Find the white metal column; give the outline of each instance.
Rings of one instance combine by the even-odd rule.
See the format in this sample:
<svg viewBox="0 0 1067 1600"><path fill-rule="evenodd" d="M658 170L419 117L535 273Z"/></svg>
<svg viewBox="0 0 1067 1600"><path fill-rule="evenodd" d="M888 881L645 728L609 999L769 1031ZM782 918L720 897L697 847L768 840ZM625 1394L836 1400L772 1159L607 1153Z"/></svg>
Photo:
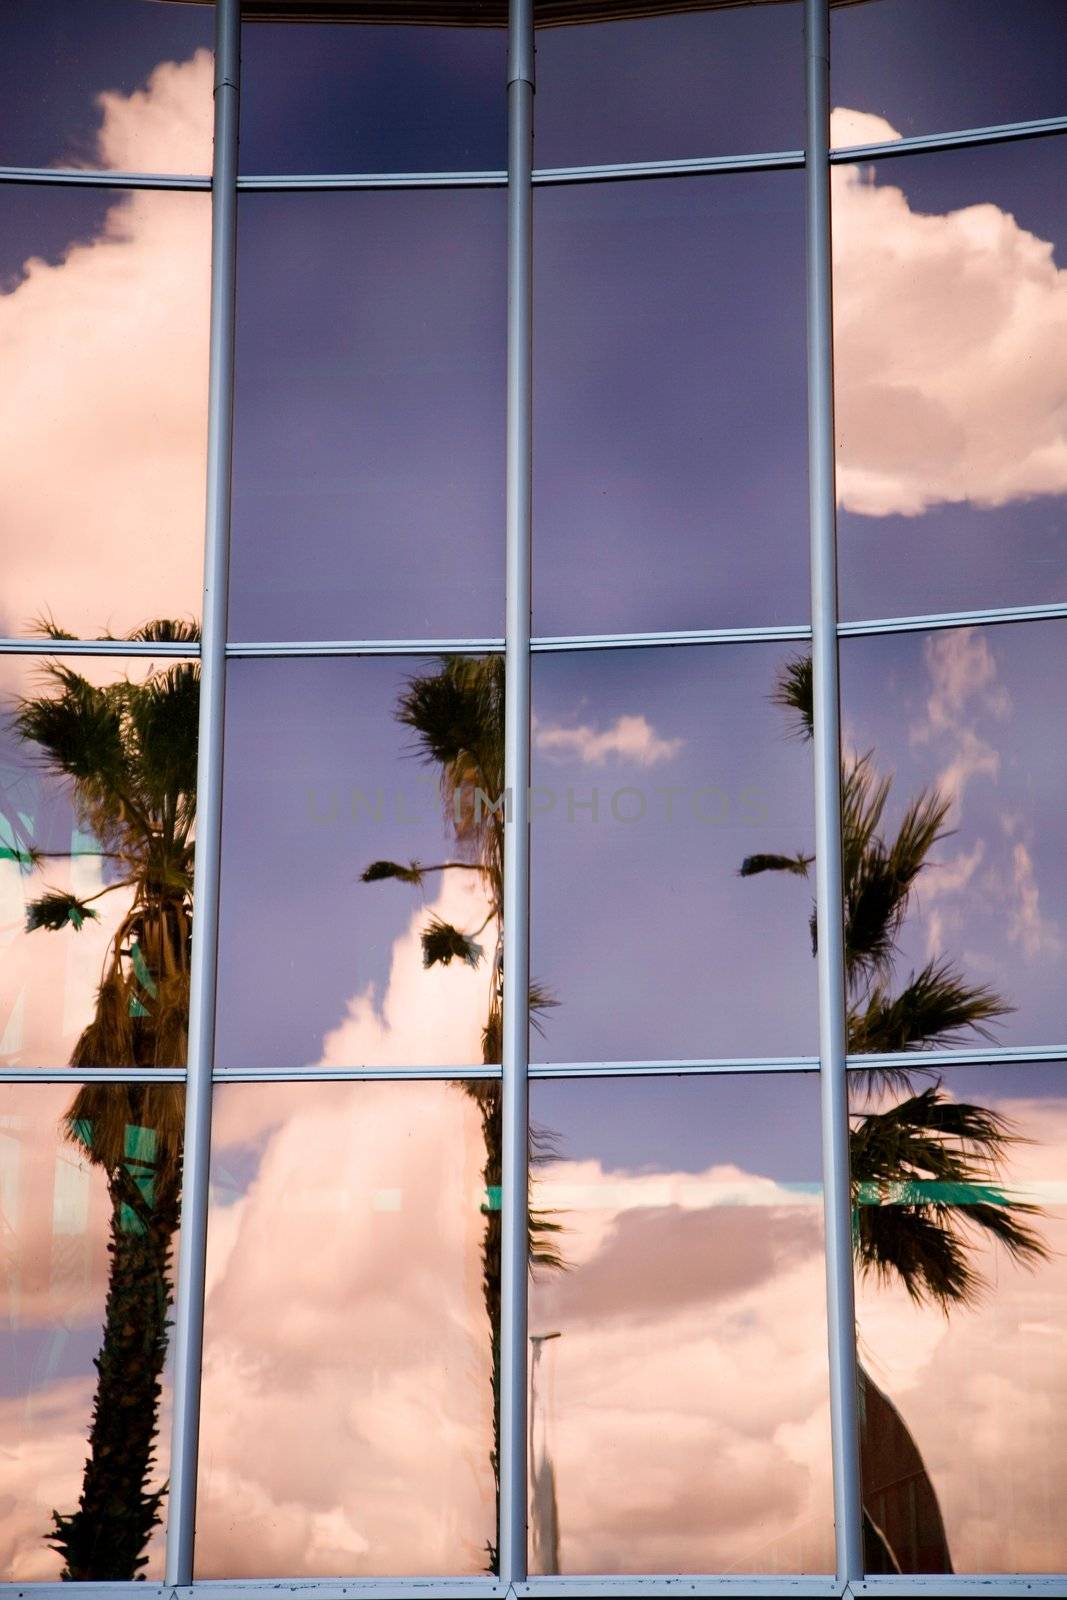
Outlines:
<svg viewBox="0 0 1067 1600"><path fill-rule="evenodd" d="M842 1583L862 1578L863 1568L851 1223L841 820L840 730L838 671L829 136L829 0L806 0L806 187L808 451L811 552L817 943L829 1363L837 1578Z"/></svg>
<svg viewBox="0 0 1067 1600"><path fill-rule="evenodd" d="M229 529L232 444L240 18L238 0L216 0L210 350L205 557L199 722L197 819L182 1214L174 1339L174 1392L166 1569L167 1584L188 1584L192 1578L197 1473L214 1040L221 822Z"/></svg>
<svg viewBox="0 0 1067 1600"><path fill-rule="evenodd" d="M505 644L506 674L505 781L511 812L505 823L502 1138L502 1227L500 1364L500 1484L499 1573L509 1585L526 1578L527 1473L526 1450L527 1372L527 1316L529 869L532 371L532 184L534 53L532 0L511 0L509 21L508 86L507 316L506 605Z"/></svg>

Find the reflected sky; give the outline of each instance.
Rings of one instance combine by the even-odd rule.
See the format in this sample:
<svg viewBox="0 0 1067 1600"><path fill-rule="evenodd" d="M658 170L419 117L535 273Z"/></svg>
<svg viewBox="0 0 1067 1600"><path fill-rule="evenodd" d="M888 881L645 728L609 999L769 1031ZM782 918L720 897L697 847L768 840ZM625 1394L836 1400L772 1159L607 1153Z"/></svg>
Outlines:
<svg viewBox="0 0 1067 1600"><path fill-rule="evenodd" d="M0 57L0 87L5 110L0 141L0 163L7 165L92 167L197 174L211 171L211 69L214 19L212 6L137 0L93 0L92 5L64 0L5 0ZM207 69L199 75L196 105L185 105L178 65L194 58ZM147 99L155 102L153 116L135 115ZM100 137L101 114L110 137Z"/></svg>
<svg viewBox="0 0 1067 1600"><path fill-rule="evenodd" d="M534 628L541 635L802 622L808 615L802 174L788 172L538 190L535 196L534 477Z"/></svg>
<svg viewBox="0 0 1067 1600"><path fill-rule="evenodd" d="M505 272L504 195L493 191L245 196L240 203L237 360L230 631L237 638L486 638L503 633Z"/></svg>
<svg viewBox="0 0 1067 1600"><path fill-rule="evenodd" d="M198 1578L478 1573L486 1571L486 1545L495 1538L490 1336L482 1285L485 1149L478 1106L461 1084L364 1084L228 1086L215 1094L196 1566Z"/></svg>
<svg viewBox="0 0 1067 1600"><path fill-rule="evenodd" d="M111 194L5 185L0 193L5 242L0 261L0 338L6 354L0 421L6 442L0 467L4 584L0 607L0 634L26 634L35 618L50 613L64 629L89 638L108 628L121 633L159 614L192 617L201 600L208 361L207 342L211 202L208 195L141 191Z"/></svg>
<svg viewBox="0 0 1067 1600"><path fill-rule="evenodd" d="M810 752L791 738L788 721L770 701L783 647L713 646L538 656L534 661L532 888L532 971L560 1003L543 1018L544 1036L531 1036L533 1058L543 1060L670 1059L811 1053L815 1047L814 968L806 925L812 888L799 877L741 879L742 860L765 849L811 850L812 823Z"/></svg>
<svg viewBox="0 0 1067 1600"><path fill-rule="evenodd" d="M506 29L488 28L245 23L242 33L241 169L250 173L330 173L500 170L506 166Z"/></svg>
<svg viewBox="0 0 1067 1600"><path fill-rule="evenodd" d="M60 1121L73 1104L78 1087L4 1085L0 1093L0 1215L5 1243L5 1269L0 1286L0 1429L5 1464L5 1492L0 1507L0 1575L13 1582L55 1581L60 1575L61 1557L45 1543L54 1509L70 1514L81 1494L91 1410L97 1381L93 1363L101 1348L109 1270L108 1242L112 1208L104 1175L87 1157L85 1145L63 1136ZM102 1116L134 1129L143 1111L132 1111L126 1088L97 1088L96 1105ZM154 1484L164 1479L169 1439L169 1376L164 1374L164 1396ZM157 1529L150 1542L144 1577L161 1581L163 1564L162 1531ZM182 1090L173 1085L166 1090L180 1118ZM135 1162L132 1169L147 1186L150 1168ZM111 1570L97 1576L129 1579L133 1572ZM135 1134L131 1149L145 1153L144 1137ZM135 1380L127 1373L128 1397ZM136 1408L143 1413L143 1393Z"/></svg>
<svg viewBox="0 0 1067 1600"><path fill-rule="evenodd" d="M539 1269L531 1289L532 1378L531 1559L534 1572L825 1571L833 1565L826 1376L817 1078L775 1076L532 1084L531 1119L552 1141L552 1156L536 1167L532 1201L562 1229L554 1240L568 1270Z"/></svg>
<svg viewBox="0 0 1067 1600"><path fill-rule="evenodd" d="M971 1234L969 1263L987 1282L974 1306L952 1305L946 1315L936 1306L913 1304L898 1279L881 1286L869 1277L858 1280L857 1306L860 1358L871 1379L896 1408L918 1449L939 1503L948 1554L955 1572L1062 1572L1067 1552L1058 1510L1067 1473L1067 1454L1061 1420L1067 1375L1063 1331L1067 1309L1067 1218L1063 1177L1067 1155L1067 1068L1060 1064L958 1068L915 1083L917 1091L938 1080L949 1099L977 1104L1010 1120L1019 1142L1009 1145L1000 1168L1000 1193L1041 1207L1039 1217L1028 1219L1045 1243L1050 1255L1028 1270ZM879 1514L893 1538L902 1571L922 1570L914 1555L924 1526L888 1492L879 1499ZM876 1104L885 1107L902 1098L895 1092L878 1096ZM856 1110L869 1102L857 1086L852 1097Z"/></svg>
<svg viewBox="0 0 1067 1600"><path fill-rule="evenodd" d="M1064 879L1063 787L1067 731L1061 686L1062 624L1050 622L841 641L841 671L844 736L848 752L871 752L875 772L894 777L883 832L892 838L908 803L926 786L936 787L951 803L944 838L934 845L917 879L910 911L897 939L896 983L931 959L948 956L971 984L988 984L1015 1010L992 1024L997 1043L1057 1045L1063 1037L1063 977L1067 935L1067 884Z"/></svg>
<svg viewBox="0 0 1067 1600"><path fill-rule="evenodd" d="M1060 0L963 0L872 0L843 6L831 10L831 104L851 106L886 117L907 136L1063 115L1067 110L1062 64L1067 27Z"/></svg>
<svg viewBox="0 0 1067 1600"><path fill-rule="evenodd" d="M117 936L123 952L122 970L135 989L123 1002L134 1008L143 989L131 975L128 944L142 923L123 929L134 902L133 889L121 886L145 869L148 856L159 849L150 838L151 825L132 824L121 836L132 852L128 863L107 855L86 814L75 808L69 781L40 745L22 738L12 722L19 700L61 695L45 661L29 656L0 655L0 1065L7 1067L58 1067L69 1063L84 1029L98 1016L97 989L107 971ZM99 689L127 679L140 684L168 667L142 659L107 659L68 661L80 678ZM102 1045L95 1043L88 1066L154 1064L133 1051L149 1047L150 1029L146 1023L136 1040L109 1035L111 1059L101 1059ZM196 722L188 722L174 737L163 727L162 737L182 771L195 762ZM67 897L76 910L27 932L29 906L51 895ZM54 749L69 748L75 758L99 708L94 704L84 717L73 717L69 734L60 729ZM107 771L107 750L91 736L83 747L94 772ZM146 773L128 729L122 742L138 780ZM161 970L151 950L151 914L145 927L145 959L157 979ZM177 1055L184 1061L184 1018L187 1001L179 996L172 1014L181 1021L182 1043ZM176 871L181 850L160 852ZM150 807L151 822L159 829L162 811ZM121 784L104 783L109 799L121 790ZM159 759L158 737L151 746ZM181 1064L172 1057L160 1064ZM191 874L191 847L186 867Z"/></svg>
<svg viewBox="0 0 1067 1600"><path fill-rule="evenodd" d="M492 990L493 928L476 935L484 954L475 967L460 959L424 970L421 933L434 916L474 935L489 912L479 874L458 871L429 875L421 886L394 880L362 883L361 873L375 860L435 864L458 858L455 838L439 796L440 767L421 763L416 735L396 721L397 704L411 676L438 672L438 658L231 662L228 673L217 1062L228 1067L472 1064L482 1060L481 1035Z"/></svg>
<svg viewBox="0 0 1067 1600"><path fill-rule="evenodd" d="M850 618L1057 601L1067 597L1067 388L1059 355L1067 313L1067 208L1062 180L1064 141L1047 139L1000 147L948 152L833 170L837 465L842 613ZM869 119L837 111L834 124L868 137L883 136Z"/></svg>
<svg viewBox="0 0 1067 1600"><path fill-rule="evenodd" d="M800 148L803 143L803 9L798 3L711 13L689 13L539 29L536 38L535 166L548 167L685 158Z"/></svg>

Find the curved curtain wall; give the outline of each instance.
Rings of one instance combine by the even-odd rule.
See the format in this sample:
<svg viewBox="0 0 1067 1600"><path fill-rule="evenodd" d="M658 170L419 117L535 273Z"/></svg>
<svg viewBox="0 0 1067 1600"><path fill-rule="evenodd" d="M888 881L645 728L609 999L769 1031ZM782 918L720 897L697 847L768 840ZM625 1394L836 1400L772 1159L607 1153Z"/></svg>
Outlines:
<svg viewBox="0 0 1067 1600"><path fill-rule="evenodd" d="M646 1592L870 1593L1063 1582L1064 1198L1064 630L1067 624L1063 10L1052 0L881 0L534 7L533 177L526 173L523 7L482 6L255 3L232 5L154 0L10 0L0 24L4 575L0 605L0 1201L5 1249L3 1581L316 1583L455 1594ZM825 661L839 674L840 741L822 740ZM804 37L828 13L829 85ZM833 327L812 320L820 271L832 277ZM840 904L826 904L822 851L839 861ZM832 556L836 608L810 582ZM830 125L807 131L824 87Z"/></svg>

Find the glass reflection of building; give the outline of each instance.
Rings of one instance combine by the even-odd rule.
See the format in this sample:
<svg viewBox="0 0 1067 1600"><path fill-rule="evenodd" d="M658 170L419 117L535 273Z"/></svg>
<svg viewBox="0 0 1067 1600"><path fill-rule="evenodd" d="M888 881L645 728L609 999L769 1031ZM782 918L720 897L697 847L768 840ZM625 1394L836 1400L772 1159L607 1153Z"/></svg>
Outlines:
<svg viewBox="0 0 1067 1600"><path fill-rule="evenodd" d="M52 0L9 0L0 19L4 581L0 598L0 1195L5 1261L0 1542L5 1583L300 1584L325 1594L552 1594L1062 1593L1067 1311L1063 638L1067 617L1065 10L1058 0L829 0L537 6L532 177L523 121L531 97L522 5L488 0L439 7L311 1ZM822 740L830 660L839 670L840 746ZM821 24L829 34L829 129L822 120ZM529 770L530 862L515 844ZM813 313L832 268L834 332ZM811 584L833 554L837 605Z"/></svg>

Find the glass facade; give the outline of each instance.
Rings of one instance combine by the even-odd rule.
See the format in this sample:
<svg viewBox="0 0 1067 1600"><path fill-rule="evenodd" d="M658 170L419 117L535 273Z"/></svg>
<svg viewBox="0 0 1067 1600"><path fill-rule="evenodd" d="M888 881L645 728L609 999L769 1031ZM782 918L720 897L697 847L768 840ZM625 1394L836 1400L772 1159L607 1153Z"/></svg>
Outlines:
<svg viewBox="0 0 1067 1600"><path fill-rule="evenodd" d="M0 19L0 339L4 345L0 632L0 1299L0 1583L275 1593L389 1597L1063 1593L1067 1313L1064 832L1067 429L1065 212L1067 10L1048 0L707 0L702 6L458 0L437 7L349 0L10 0Z"/></svg>

